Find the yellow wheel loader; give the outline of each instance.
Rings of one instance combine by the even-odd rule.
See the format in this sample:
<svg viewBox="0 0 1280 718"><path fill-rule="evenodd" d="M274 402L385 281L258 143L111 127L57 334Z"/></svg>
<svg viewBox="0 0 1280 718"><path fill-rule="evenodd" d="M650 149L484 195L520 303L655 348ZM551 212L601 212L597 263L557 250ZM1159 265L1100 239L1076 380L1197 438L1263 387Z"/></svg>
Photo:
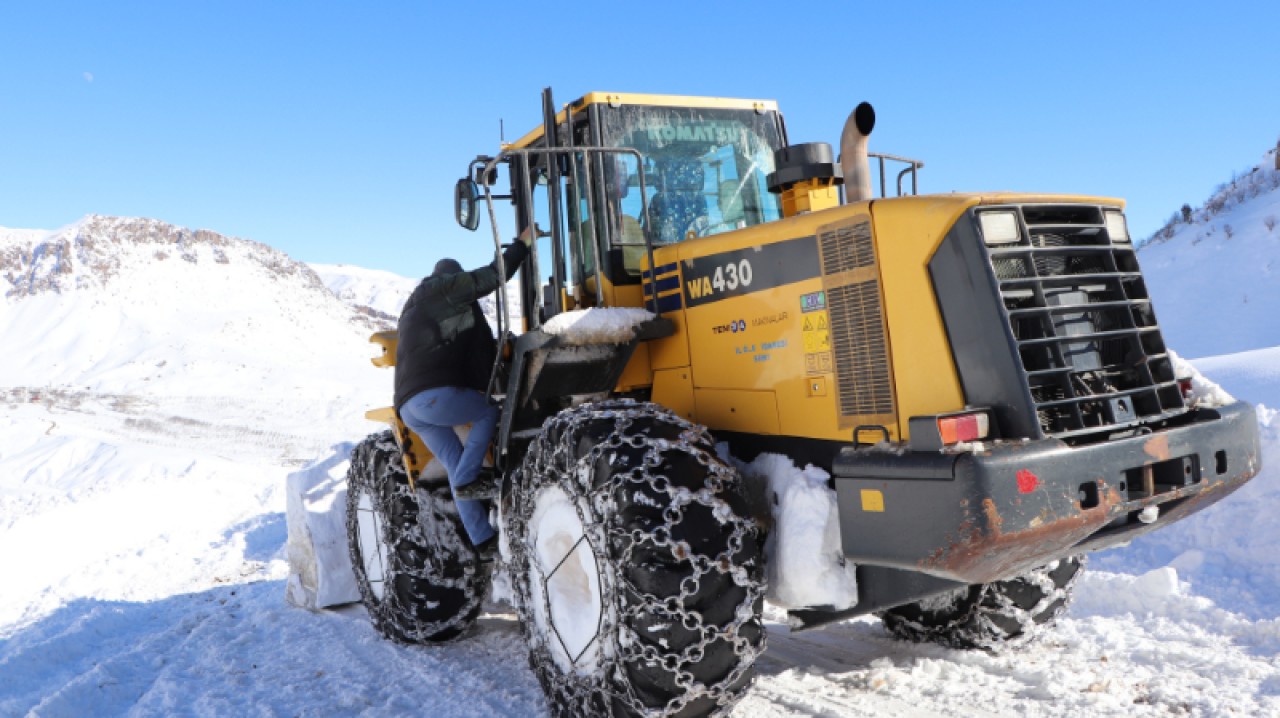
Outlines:
<svg viewBox="0 0 1280 718"><path fill-rule="evenodd" d="M846 121L838 159L826 143L792 144L773 101L592 92L558 109L546 89L540 127L472 163L454 192L458 222L472 231L487 214L499 247L495 204L512 204L515 228L539 237L513 288L500 293L496 323L503 351L491 373L490 395L503 408L491 460L504 488L494 507L512 599L529 645L530 662L558 715L701 715L725 713L750 685L753 661L763 650L764 538L782 523L816 518L771 514L767 486L744 481L737 465L768 451L826 471L838 518L839 556L853 592L843 601L788 606L794 630L876 612L897 637L989 649L1026 640L1062 612L1088 552L1123 543L1189 515L1232 493L1260 469L1256 421L1249 405L1204 406L1194 402L1165 345L1117 198L1007 193L916 194L920 161L866 151L875 113L865 102ZM426 642L455 638L474 620L492 577L461 532L446 481L427 472L430 454L390 409L377 411L392 429L361 444L353 455L347 516L358 583L376 626L395 641ZM374 363L394 363L395 335L375 336L387 352Z"/></svg>

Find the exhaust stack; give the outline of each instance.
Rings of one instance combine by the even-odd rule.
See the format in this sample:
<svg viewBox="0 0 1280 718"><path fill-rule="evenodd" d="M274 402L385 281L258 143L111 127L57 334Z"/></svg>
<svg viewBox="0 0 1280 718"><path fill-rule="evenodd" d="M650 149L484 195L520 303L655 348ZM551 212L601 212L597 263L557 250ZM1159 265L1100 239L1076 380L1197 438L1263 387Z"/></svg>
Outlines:
<svg viewBox="0 0 1280 718"><path fill-rule="evenodd" d="M840 158L845 184L846 203L873 199L872 190L871 175L868 154L868 137L875 125L875 111L869 103L863 102L858 105L848 117L841 136L841 154Z"/></svg>

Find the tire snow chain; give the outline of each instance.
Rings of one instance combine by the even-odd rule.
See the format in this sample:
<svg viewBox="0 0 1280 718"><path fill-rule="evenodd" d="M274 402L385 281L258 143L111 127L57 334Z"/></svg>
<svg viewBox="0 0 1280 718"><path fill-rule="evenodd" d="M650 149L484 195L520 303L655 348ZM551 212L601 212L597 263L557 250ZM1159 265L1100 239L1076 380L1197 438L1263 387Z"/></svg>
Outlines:
<svg viewBox="0 0 1280 718"><path fill-rule="evenodd" d="M1026 645L1037 638L1048 622L1065 612L1072 598L1072 591L1087 563L1086 555L1078 555L1069 559L1077 563L1078 568L1065 583L1059 585L1052 575L1061 562L1055 562L1035 569L1011 579L980 585L967 612L967 620L973 620L973 626L966 631L964 641L948 637L949 627L929 626L922 622L899 619L897 630L900 637L918 641L930 640L962 649L971 648L997 652ZM1036 586L1041 598L1029 609L1021 608L1007 590L1018 582ZM937 610L954 608L969 597L972 587L965 587L935 598ZM1009 631L995 622L997 617L1016 621L1022 630L1016 635L1010 636ZM1052 614L1036 619L1055 605L1059 604Z"/></svg>
<svg viewBox="0 0 1280 718"><path fill-rule="evenodd" d="M717 714L732 706L746 688L741 679L765 648L763 632L756 646L738 629L756 618L754 608L766 591L763 580L752 581L745 567L735 565L733 559L748 541L754 541L759 530L751 520L737 515L717 493L741 490L737 472L715 459L709 431L656 406L622 399L582 406L549 418L529 451L535 455L532 469L541 476L572 476L599 517L612 516L614 497L624 484L647 484L655 494L668 496L671 502L663 512L663 525L652 530L623 531L583 515L581 503L573 502L598 562L602 548L612 554L610 562L619 567L631 564L633 548L640 545L670 549L673 559L689 561L694 573L681 581L679 594L663 598L643 591L618 574L618 589L637 600L629 607L602 605L602 619L595 640L611 631L618 630L618 656L602 649L600 677L620 674L627 663L659 664L672 675L681 693L662 708L647 707L631 689L622 694L602 679L589 686L561 675L553 675L554 691L564 698L559 704L579 707L584 713L601 704L597 699L620 699L638 716L672 716L694 700L706 698L721 707ZM723 628L706 625L700 613L683 606L698 591L702 577L713 571L729 575L747 594L735 609L734 618ZM700 504L709 508L721 523L733 526L725 551L715 556L700 555L686 542L671 538L686 506ZM666 616L702 637L678 653L665 652L637 640L629 626L641 624L645 614ZM731 640L735 655L744 657L726 677L711 686L701 684L679 665L698 663L713 640ZM685 452L709 469L706 485L696 491L673 486L666 476L649 472L662 464L664 453ZM647 450L642 465L617 474L593 487L593 467L606 453L624 446ZM582 424L611 418L616 425L608 440L595 445L579 460L570 441ZM678 440L655 439L628 432L637 419L650 418L684 428ZM536 491L525 491L511 526L513 536L525 535ZM531 663L555 664L544 644L531 645ZM512 581L520 602L530 602L522 581ZM512 552L524 553L522 542L512 541ZM543 590L544 615L552 615ZM523 556L515 556L512 565L525 564ZM599 572L603 583L608 572ZM532 476L516 480L535 481Z"/></svg>
<svg viewBox="0 0 1280 718"><path fill-rule="evenodd" d="M1055 562L1047 566L1038 567L1027 573L1007 581L1005 585L1019 581L1034 585L1041 591L1043 597L1030 609L1021 608L1000 584L984 585L973 610L977 612L978 626L978 636L976 641L982 649L992 651L1017 647L1032 642L1043 629L1042 624L1036 621L1035 617L1050 607L1054 602L1067 597L1067 591L1057 585L1050 574L1059 565ZM1017 622L1021 627L1021 633L1012 638L1004 638L1009 633L994 622L993 615L1000 615ZM983 606L984 601L993 601L996 607L994 611ZM1067 585L1073 585L1079 571Z"/></svg>
<svg viewBox="0 0 1280 718"><path fill-rule="evenodd" d="M409 618L409 625L396 626L406 635L418 638L437 635L453 628L463 629L473 622L472 608L483 600L488 586L482 585L476 590L477 572L485 569L475 560L464 566L462 575L451 579L439 561L439 552L433 552L422 568L416 568L407 564L396 550L389 550L387 556L387 576L402 575L428 581L435 586L454 588L467 594L467 606L444 621L425 622L415 618ZM419 481L417 489L410 488L407 479L392 483L392 502L409 496L417 503L419 517L429 512L457 513L450 495L437 495L441 491L448 491L448 483ZM437 531L431 536L426 535L424 525L436 526L438 522L418 520L405 533L419 546L447 546L451 555L466 556L474 552L469 545L465 545L466 538L448 531ZM388 618L399 624L398 618L412 616L413 611L403 606L397 590L388 582L383 600L398 608L388 613ZM375 448L392 456L394 469L403 474L399 446L388 431L380 436ZM387 522L384 527L394 533L397 529L393 522ZM401 542L394 537L389 543L394 547Z"/></svg>

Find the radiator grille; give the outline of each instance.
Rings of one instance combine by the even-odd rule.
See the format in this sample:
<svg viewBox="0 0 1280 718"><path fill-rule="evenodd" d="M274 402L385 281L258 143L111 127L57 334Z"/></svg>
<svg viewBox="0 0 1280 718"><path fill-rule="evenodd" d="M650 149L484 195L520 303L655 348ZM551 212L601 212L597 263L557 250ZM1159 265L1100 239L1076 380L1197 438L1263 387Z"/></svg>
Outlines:
<svg viewBox="0 0 1280 718"><path fill-rule="evenodd" d="M1042 432L1049 436L1064 437L1109 430L1167 417L1186 410L1131 243L1112 243L1105 225L1103 207L1087 205L1028 205L1012 207L994 207L984 211L1015 212L1021 234L1017 243L987 248Z"/></svg>
<svg viewBox="0 0 1280 718"><path fill-rule="evenodd" d="M829 289L827 294L831 313L832 342L834 349L841 410L846 415L888 414L893 412L892 394L890 389L889 360L884 335L878 281L871 280Z"/></svg>
<svg viewBox="0 0 1280 718"><path fill-rule="evenodd" d="M821 254L823 279L830 319L830 334L834 360L839 410L845 425L860 423L887 425L893 423L894 408L889 354L870 217L861 216L842 224L825 226L819 229L818 237Z"/></svg>

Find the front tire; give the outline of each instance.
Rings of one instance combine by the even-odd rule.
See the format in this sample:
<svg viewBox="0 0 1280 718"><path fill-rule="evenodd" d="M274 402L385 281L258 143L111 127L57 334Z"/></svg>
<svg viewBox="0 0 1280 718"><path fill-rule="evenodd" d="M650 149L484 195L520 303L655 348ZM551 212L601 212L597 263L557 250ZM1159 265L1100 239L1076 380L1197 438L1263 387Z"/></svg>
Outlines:
<svg viewBox="0 0 1280 718"><path fill-rule="evenodd" d="M1033 640L1043 628L1052 625L1068 606L1076 583L1083 571L1087 557L1081 555L1066 558L1012 579L985 584L976 584L918 602L892 608L879 614L888 630L898 638L915 642L931 642L955 648L992 650L1023 645Z"/></svg>
<svg viewBox="0 0 1280 718"><path fill-rule="evenodd" d="M569 409L546 422L515 477L507 524L512 542L512 571L517 610L530 647L530 663L542 684L554 714L565 716L698 716L726 713L751 683L753 662L765 647L760 617L764 588L760 530L748 517L738 473L716 458L708 432L655 405L615 400Z"/></svg>
<svg viewBox="0 0 1280 718"><path fill-rule="evenodd" d="M419 481L416 491L410 488L400 452L390 430L367 437L352 451L349 468L346 521L349 549L357 586L375 628L388 639L403 643L437 643L458 637L475 621L490 582L490 568L480 560L465 533L446 480Z"/></svg>

